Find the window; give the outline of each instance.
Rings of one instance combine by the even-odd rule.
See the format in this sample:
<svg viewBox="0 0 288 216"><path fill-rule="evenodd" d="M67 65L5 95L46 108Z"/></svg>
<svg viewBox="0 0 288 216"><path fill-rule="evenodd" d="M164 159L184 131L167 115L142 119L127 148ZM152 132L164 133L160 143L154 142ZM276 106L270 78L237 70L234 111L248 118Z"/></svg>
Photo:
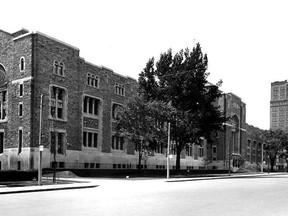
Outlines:
<svg viewBox="0 0 288 216"><path fill-rule="evenodd" d="M87 85L93 87L98 88L99 86L99 77L93 74L88 73L87 76Z"/></svg>
<svg viewBox="0 0 288 216"><path fill-rule="evenodd" d="M19 105L19 117L22 117L23 115L23 102L20 102Z"/></svg>
<svg viewBox="0 0 288 216"><path fill-rule="evenodd" d="M175 141L171 141L171 145L170 148L169 153L173 155L176 155L176 142Z"/></svg>
<svg viewBox="0 0 288 216"><path fill-rule="evenodd" d="M59 64L59 66L58 75L63 76L64 76L64 65L61 61Z"/></svg>
<svg viewBox="0 0 288 216"><path fill-rule="evenodd" d="M86 96L84 96L83 112L88 114L98 116L99 112L99 110L100 100L92 97Z"/></svg>
<svg viewBox="0 0 288 216"><path fill-rule="evenodd" d="M21 161L17 161L17 170L21 170Z"/></svg>
<svg viewBox="0 0 288 216"><path fill-rule="evenodd" d="M50 114L52 118L56 119L60 119L65 120L66 118L66 102L65 104L66 96L66 91L64 88L53 86L51 86L50 89Z"/></svg>
<svg viewBox="0 0 288 216"><path fill-rule="evenodd" d="M112 149L119 150L123 150L124 142L124 137L120 136L113 135L112 138Z"/></svg>
<svg viewBox="0 0 288 216"><path fill-rule="evenodd" d="M186 148L186 155L189 156L193 156L193 145L188 145Z"/></svg>
<svg viewBox="0 0 288 216"><path fill-rule="evenodd" d="M212 149L213 154L216 154L217 152L217 146L213 146Z"/></svg>
<svg viewBox="0 0 288 216"><path fill-rule="evenodd" d="M163 144L159 144L159 142L156 146L155 153L163 154L164 152Z"/></svg>
<svg viewBox="0 0 288 216"><path fill-rule="evenodd" d="M53 73L60 76L64 77L65 76L64 71L65 67L63 62L54 61L53 67L54 65Z"/></svg>
<svg viewBox="0 0 288 216"><path fill-rule="evenodd" d="M93 132L83 131L83 145L84 147L97 148L98 142L98 134L97 132Z"/></svg>
<svg viewBox="0 0 288 216"><path fill-rule="evenodd" d="M23 83L19 84L19 96L22 97L23 95Z"/></svg>
<svg viewBox="0 0 288 216"><path fill-rule="evenodd" d="M23 72L25 69L25 59L26 58L22 57L20 59L19 69L20 67L20 72Z"/></svg>
<svg viewBox="0 0 288 216"><path fill-rule="evenodd" d="M6 119L6 90L5 90L1 92L0 90L0 120L2 120Z"/></svg>
<svg viewBox="0 0 288 216"><path fill-rule="evenodd" d="M4 151L4 132L0 132L0 153L1 155Z"/></svg>
<svg viewBox="0 0 288 216"><path fill-rule="evenodd" d="M62 133L58 132L57 135L58 135L57 140L58 141L57 144L57 153L60 154L64 154L64 133Z"/></svg>
<svg viewBox="0 0 288 216"><path fill-rule="evenodd" d="M51 150L50 148L51 153L55 154L56 153L61 154L65 154L66 148L66 143L65 145L66 140L65 137L66 133L65 132L57 131L51 131L50 134Z"/></svg>
<svg viewBox="0 0 288 216"><path fill-rule="evenodd" d="M198 149L198 155L199 157L203 157L204 155L204 150L202 146L199 146Z"/></svg>
<svg viewBox="0 0 288 216"><path fill-rule="evenodd" d="M115 86L115 93L119 95L124 96L125 94L125 90L124 85L123 85L116 83Z"/></svg>
<svg viewBox="0 0 288 216"><path fill-rule="evenodd" d="M23 133L22 128L19 128L18 135L18 139L19 143L18 144L18 154L20 154L22 150L23 138Z"/></svg>
<svg viewBox="0 0 288 216"><path fill-rule="evenodd" d="M123 106L119 104L113 103L112 108L112 119L116 119L117 111L123 109Z"/></svg>

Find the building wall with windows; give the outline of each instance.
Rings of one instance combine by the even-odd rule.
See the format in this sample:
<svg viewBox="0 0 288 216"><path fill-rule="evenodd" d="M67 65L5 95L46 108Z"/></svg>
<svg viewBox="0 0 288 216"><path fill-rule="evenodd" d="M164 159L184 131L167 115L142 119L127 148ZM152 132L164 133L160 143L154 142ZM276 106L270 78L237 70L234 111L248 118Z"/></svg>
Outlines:
<svg viewBox="0 0 288 216"><path fill-rule="evenodd" d="M38 168L39 150L39 144L44 145L43 158L43 168L49 168L56 165L58 168L85 169L136 169L138 162L138 152L134 144L121 135L116 134L114 127L115 111L125 105L125 101L133 96L136 92L137 82L133 79L116 73L107 67L95 65L84 60L80 55L80 49L41 33L31 33L24 29L12 34L0 30L0 166L0 170L34 170ZM214 143L209 143L204 138L201 142L201 146L191 143L181 152L181 169L204 169L203 160L205 156L211 159L210 167L221 169L228 167L228 152L243 155L246 141L246 121L245 117L246 107L239 97L230 93L222 96L217 102L231 119L223 127L224 131L218 132L213 135ZM150 169L166 169L166 150L164 146L158 146L153 152L147 152L146 161L141 164ZM171 162L171 168L175 167L176 161L176 152L172 141L171 146L172 157ZM40 131L40 111L42 121L41 134Z"/></svg>
<svg viewBox="0 0 288 216"><path fill-rule="evenodd" d="M271 83L271 90L270 111L270 128L273 129L281 129L287 131L288 129L288 84L287 80L283 81L279 81Z"/></svg>

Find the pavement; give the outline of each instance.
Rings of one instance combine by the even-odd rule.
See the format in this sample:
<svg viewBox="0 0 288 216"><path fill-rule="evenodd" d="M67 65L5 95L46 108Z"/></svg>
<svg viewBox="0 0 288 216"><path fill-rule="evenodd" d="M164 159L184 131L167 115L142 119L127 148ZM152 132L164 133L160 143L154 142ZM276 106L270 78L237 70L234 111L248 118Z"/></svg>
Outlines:
<svg viewBox="0 0 288 216"><path fill-rule="evenodd" d="M108 178L73 178L69 179L69 178L62 179L62 181L67 181L67 184L63 183L59 184L49 184L26 186L19 184L19 186L10 187L6 185L0 185L0 195L20 193L37 192L47 191L64 190L91 188L99 187L102 183L110 181L122 181L145 180L159 180L165 182L176 182L193 181L208 180L221 179L236 178L259 177L269 176L276 175L288 175L284 172L280 173L234 173L230 175L226 174L208 175L204 176L176 177L175 176L168 178L151 178L147 177L137 178L127 178L129 177L123 178L114 179ZM52 181L52 179L49 180Z"/></svg>

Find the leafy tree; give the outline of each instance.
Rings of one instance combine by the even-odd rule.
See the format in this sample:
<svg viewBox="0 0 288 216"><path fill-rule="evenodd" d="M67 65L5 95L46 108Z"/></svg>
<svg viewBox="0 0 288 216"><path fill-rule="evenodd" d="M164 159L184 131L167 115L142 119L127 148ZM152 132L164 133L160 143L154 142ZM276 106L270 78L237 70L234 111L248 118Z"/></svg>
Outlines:
<svg viewBox="0 0 288 216"><path fill-rule="evenodd" d="M137 149L139 153L138 169L140 170L141 164L141 160L146 159L148 151L154 150L157 145L161 143L161 144L166 143L167 137L167 130L165 124L169 119L170 114L173 110L170 106L162 102L158 101L146 102L138 94L127 102L123 108L116 110L116 128L117 132L123 135L128 138L131 142L135 144L135 149Z"/></svg>
<svg viewBox="0 0 288 216"><path fill-rule="evenodd" d="M269 157L271 166L271 172L273 172L276 159L276 156L281 153L282 153L283 149L287 149L288 147L288 134L282 130L281 129L273 130L269 129L271 130L265 130L262 135L263 142L266 144L265 150Z"/></svg>
<svg viewBox="0 0 288 216"><path fill-rule="evenodd" d="M171 121L171 138L176 144L176 170L180 170L180 157L182 149L189 143L198 143L199 137L204 137L211 141L210 133L222 129L222 123L227 120L220 111L219 107L216 107L214 102L222 95L218 89L218 85L212 85L208 83L207 78L210 74L207 72L208 62L207 55L203 54L199 43L191 50L187 49L181 50L173 56L170 48L167 52L161 54L159 60L155 63L154 57L150 59L139 76L139 90L143 97L147 101L161 101L165 103L169 103L176 111Z"/></svg>

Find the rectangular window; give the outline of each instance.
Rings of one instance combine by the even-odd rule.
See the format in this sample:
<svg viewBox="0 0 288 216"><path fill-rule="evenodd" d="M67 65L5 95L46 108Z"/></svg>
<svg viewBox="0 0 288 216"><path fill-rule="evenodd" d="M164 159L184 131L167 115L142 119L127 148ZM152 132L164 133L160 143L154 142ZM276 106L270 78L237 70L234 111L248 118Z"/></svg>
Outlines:
<svg viewBox="0 0 288 216"><path fill-rule="evenodd" d="M22 97L23 95L23 84L21 84L23 83L19 84L19 96Z"/></svg>
<svg viewBox="0 0 288 216"><path fill-rule="evenodd" d="M94 133L94 141L93 139L94 143L93 141L93 147L96 148L97 148L98 142L98 133Z"/></svg>
<svg viewBox="0 0 288 216"><path fill-rule="evenodd" d="M99 86L99 77L93 74L88 73L87 76L87 85L93 87L98 88Z"/></svg>
<svg viewBox="0 0 288 216"><path fill-rule="evenodd" d="M52 154L55 154L56 153L55 149L56 151L56 132L51 131L50 133L51 141L50 139L51 146L50 144L51 148L50 150Z"/></svg>
<svg viewBox="0 0 288 216"><path fill-rule="evenodd" d="M0 153L1 155L4 151L4 132L0 132Z"/></svg>
<svg viewBox="0 0 288 216"><path fill-rule="evenodd" d="M19 143L18 144L18 154L20 154L22 150L23 140L23 133L22 129L19 129L18 134L18 139Z"/></svg>
<svg viewBox="0 0 288 216"><path fill-rule="evenodd" d="M58 144L57 148L58 154L64 154L64 133L62 133L58 132Z"/></svg>
<svg viewBox="0 0 288 216"><path fill-rule="evenodd" d="M87 96L84 96L83 105L83 112L91 115L98 116L99 113L100 101L99 99Z"/></svg>
<svg viewBox="0 0 288 216"><path fill-rule="evenodd" d="M215 146L213 146L212 150L213 154L216 154L217 152L217 147Z"/></svg>
<svg viewBox="0 0 288 216"><path fill-rule="evenodd" d="M51 146L51 150L50 148L51 153L65 154L65 149L66 151L65 144L65 132L55 131L51 131L50 134L51 141L50 139Z"/></svg>
<svg viewBox="0 0 288 216"><path fill-rule="evenodd" d="M88 134L88 147L92 147L93 135L90 131Z"/></svg>
<svg viewBox="0 0 288 216"><path fill-rule="evenodd" d="M55 86L51 86L50 91L50 114L52 118L65 120L65 115L66 109L65 105L66 91L64 88L57 87Z"/></svg>
<svg viewBox="0 0 288 216"><path fill-rule="evenodd" d="M124 144L124 137L120 136L113 135L112 138L112 149L119 150L123 150Z"/></svg>
<svg viewBox="0 0 288 216"><path fill-rule="evenodd" d="M163 144L157 144L155 151L155 153L163 154L164 150L163 152Z"/></svg>
<svg viewBox="0 0 288 216"><path fill-rule="evenodd" d="M23 115L23 103L21 103L23 102L19 103L19 117L22 117Z"/></svg>
<svg viewBox="0 0 288 216"><path fill-rule="evenodd" d="M204 155L204 151L203 147L200 147L199 145L198 150L198 155L199 157L203 157Z"/></svg>
<svg viewBox="0 0 288 216"><path fill-rule="evenodd" d="M193 145L190 144L190 145L186 147L186 155L189 156L193 156Z"/></svg>
<svg viewBox="0 0 288 216"><path fill-rule="evenodd" d="M83 131L83 146L86 147L90 147L90 148L92 147L97 148L98 142L98 134L97 132L93 132Z"/></svg>
<svg viewBox="0 0 288 216"><path fill-rule="evenodd" d="M18 161L17 164L17 170L21 170L21 161Z"/></svg>
<svg viewBox="0 0 288 216"><path fill-rule="evenodd" d="M83 146L86 147L87 145L86 140L87 142L87 132L85 131L83 131Z"/></svg>

